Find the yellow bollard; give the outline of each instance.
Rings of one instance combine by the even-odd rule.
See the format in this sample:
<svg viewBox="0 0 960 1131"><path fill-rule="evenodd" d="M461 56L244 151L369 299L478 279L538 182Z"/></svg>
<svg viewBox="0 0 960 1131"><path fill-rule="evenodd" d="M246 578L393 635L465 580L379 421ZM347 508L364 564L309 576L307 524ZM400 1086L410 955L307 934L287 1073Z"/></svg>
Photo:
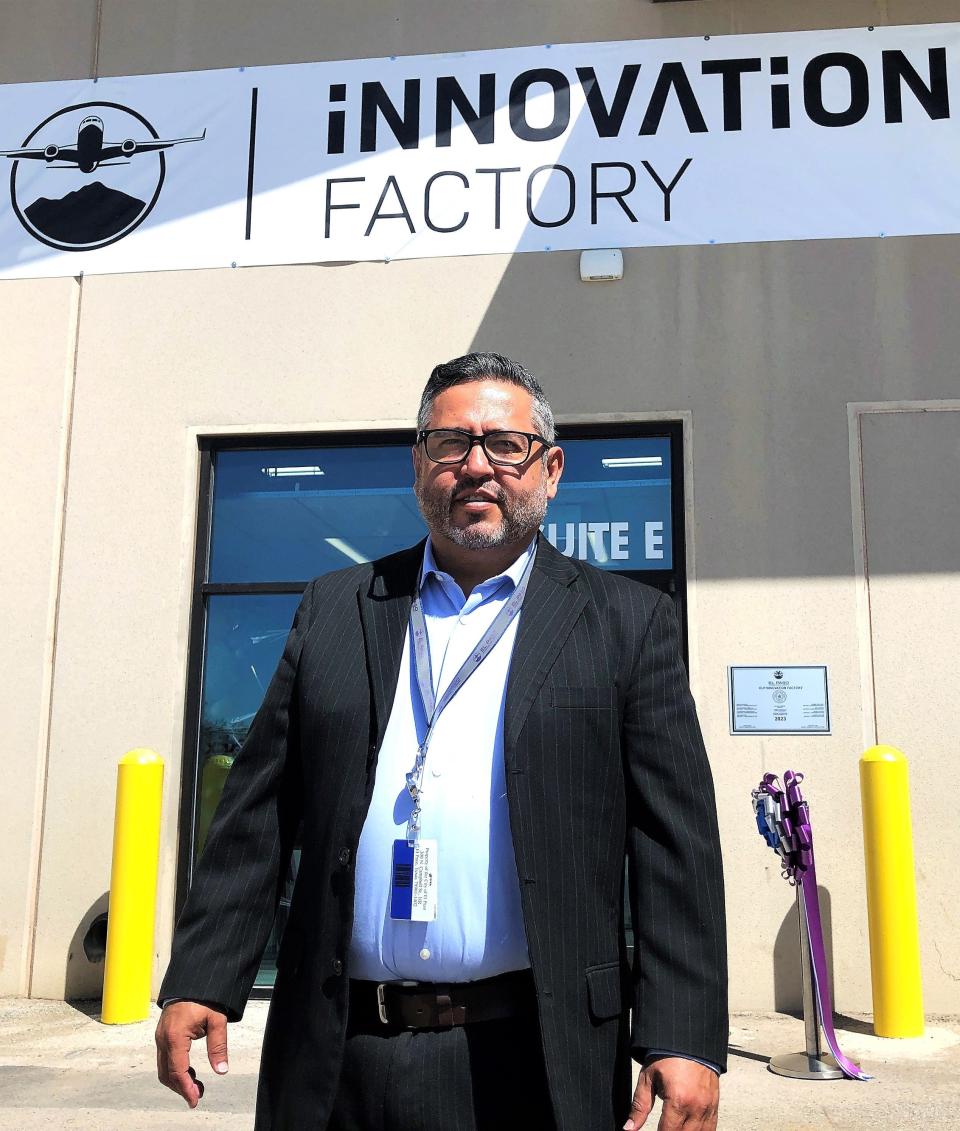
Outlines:
<svg viewBox="0 0 960 1131"><path fill-rule="evenodd" d="M116 807L101 1021L108 1024L121 1024L145 1020L149 1015L154 943L154 929L160 834L163 772L163 761L153 750L135 748L121 758L118 767Z"/></svg>
<svg viewBox="0 0 960 1131"><path fill-rule="evenodd" d="M923 1035L924 1026L907 758L893 747L878 745L867 750L860 760L860 772L870 945L874 1030L878 1036L903 1038Z"/></svg>
<svg viewBox="0 0 960 1131"><path fill-rule="evenodd" d="M210 825L223 791L227 776L234 762L234 757L226 754L215 754L206 759L201 775L200 803L196 837L196 859L202 855Z"/></svg>

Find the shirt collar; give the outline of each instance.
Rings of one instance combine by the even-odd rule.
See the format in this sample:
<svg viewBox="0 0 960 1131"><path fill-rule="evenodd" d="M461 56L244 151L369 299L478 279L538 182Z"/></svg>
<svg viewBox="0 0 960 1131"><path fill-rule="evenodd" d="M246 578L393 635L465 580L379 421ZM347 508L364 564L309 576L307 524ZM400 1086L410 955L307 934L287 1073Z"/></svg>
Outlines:
<svg viewBox="0 0 960 1131"><path fill-rule="evenodd" d="M482 583L476 588L491 591L505 580L510 580L512 589L518 585L530 559L535 553L538 539L535 537L530 544L507 569ZM425 545L423 562L421 590L431 576L442 582L444 579L453 580L450 575L441 570L437 564L432 550L432 538L428 537Z"/></svg>

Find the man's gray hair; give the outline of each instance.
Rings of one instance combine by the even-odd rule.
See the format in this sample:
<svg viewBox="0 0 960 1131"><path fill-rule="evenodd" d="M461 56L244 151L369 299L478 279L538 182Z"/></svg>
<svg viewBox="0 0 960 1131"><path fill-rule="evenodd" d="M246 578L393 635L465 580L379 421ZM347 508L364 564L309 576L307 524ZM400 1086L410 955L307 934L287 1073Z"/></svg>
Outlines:
<svg viewBox="0 0 960 1131"><path fill-rule="evenodd" d="M435 366L423 391L417 418L418 433L428 427L435 399L443 391L457 385L487 379L497 380L519 386L531 395L533 402L531 413L536 429L552 445L555 440L555 424L551 407L538 380L523 366L500 354L475 352Z"/></svg>

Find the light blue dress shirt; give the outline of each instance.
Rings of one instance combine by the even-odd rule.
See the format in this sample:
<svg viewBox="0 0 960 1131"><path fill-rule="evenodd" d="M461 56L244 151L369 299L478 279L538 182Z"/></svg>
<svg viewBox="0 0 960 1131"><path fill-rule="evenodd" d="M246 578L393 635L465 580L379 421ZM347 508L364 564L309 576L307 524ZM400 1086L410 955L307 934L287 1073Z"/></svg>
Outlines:
<svg viewBox="0 0 960 1131"><path fill-rule="evenodd" d="M395 698L378 758L375 786L357 851L354 930L349 955L350 977L367 980L471 981L529 967L529 963L507 801L503 755L503 723L507 681L521 610L488 655L456 694L436 723L425 764L422 794L421 838L437 840L437 920L427 923L390 920L389 907L393 840L404 837L412 803L404 782L428 727L417 685L408 624ZM438 700L516 587L535 548L535 542L503 573L482 582L466 598L455 580L437 567L429 539L425 549L421 597L430 650L434 690Z"/></svg>
<svg viewBox="0 0 960 1131"><path fill-rule="evenodd" d="M373 981L465 982L530 967L506 795L503 726L507 681L522 608L498 642L441 714L430 741L422 793L421 837L438 841L438 915L429 923L392 920L389 913L393 840L405 837L412 802L404 781L428 728L418 687L408 624L395 697L378 760L374 790L357 851L354 929L348 958L351 978ZM480 583L467 598L452 577L437 567L429 538L426 544L420 593L429 642L434 690L437 701L515 589L536 546L536 541L503 573ZM644 1059L673 1055L695 1060L719 1073L719 1066L682 1053L649 1048Z"/></svg>

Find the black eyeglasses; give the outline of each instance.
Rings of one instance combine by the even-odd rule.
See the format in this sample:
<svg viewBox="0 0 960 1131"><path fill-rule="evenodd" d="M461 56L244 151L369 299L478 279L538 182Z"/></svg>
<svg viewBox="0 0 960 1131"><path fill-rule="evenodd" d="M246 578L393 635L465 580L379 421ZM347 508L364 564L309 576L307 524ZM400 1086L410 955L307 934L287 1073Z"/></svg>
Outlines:
<svg viewBox="0 0 960 1131"><path fill-rule="evenodd" d="M504 430L493 431L480 435L474 435L459 429L430 429L419 432L416 439L417 444L423 444L425 453L431 461L442 464L458 464L466 459L474 445L479 444L490 462L499 465L521 465L529 459L534 441L548 448L552 445L547 439L539 434Z"/></svg>

